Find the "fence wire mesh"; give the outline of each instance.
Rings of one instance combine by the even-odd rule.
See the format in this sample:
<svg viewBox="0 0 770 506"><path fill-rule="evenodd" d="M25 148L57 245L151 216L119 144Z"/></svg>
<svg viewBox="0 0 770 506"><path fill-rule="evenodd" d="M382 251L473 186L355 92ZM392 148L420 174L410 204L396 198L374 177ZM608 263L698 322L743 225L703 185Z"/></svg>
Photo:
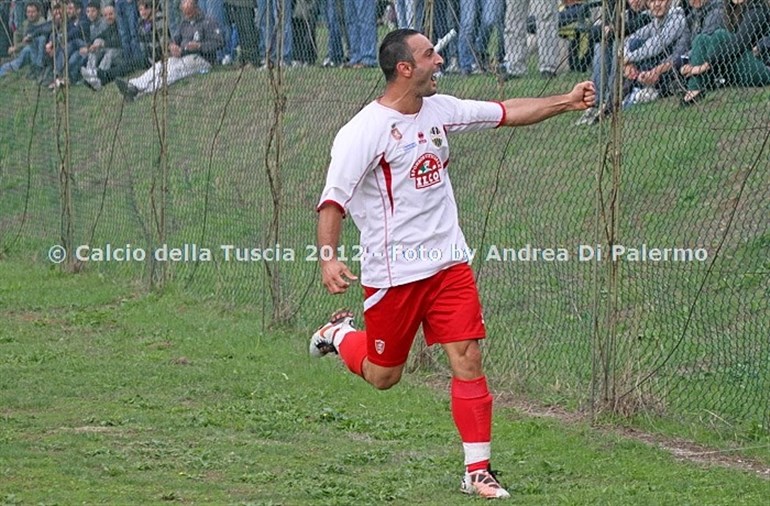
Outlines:
<svg viewBox="0 0 770 506"><path fill-rule="evenodd" d="M104 69L71 56L72 33L56 24L57 6L43 5L40 19L54 19L40 70L30 51L19 61L23 47L20 2L0 2L7 57L0 78L2 136L0 146L0 250L5 257L59 263L65 271L94 270L139 282L150 291L170 286L229 304L259 307L264 318L254 328L290 323L302 336L341 304L360 308L362 295L355 290L333 301L321 288L315 243L316 207L336 130L383 90L382 74L353 46L370 35L378 41L396 25L422 26L434 41L446 40L440 90L460 97L492 100L563 93L578 81L591 78L602 91L598 105L584 114L571 113L531 127L457 136L452 139L452 179L483 302L489 337L485 343L486 367L497 389L524 392L542 402L631 414L650 413L711 428L726 424L744 434L768 434L770 376L770 189L768 145L770 121L767 38L770 34L770 6L762 0L744 2L654 0L621 2L557 1L282 1L198 0L205 17L224 25L221 48L193 72L172 71L173 50L163 47L157 89L141 88L141 68L105 79ZM177 34L188 14L174 4L138 3L169 14L153 19ZM357 270L357 232L346 223L340 254ZM119 39L129 31L126 19L141 19L118 1ZM96 69L101 89L97 94L75 81L93 77L76 66Z"/></svg>

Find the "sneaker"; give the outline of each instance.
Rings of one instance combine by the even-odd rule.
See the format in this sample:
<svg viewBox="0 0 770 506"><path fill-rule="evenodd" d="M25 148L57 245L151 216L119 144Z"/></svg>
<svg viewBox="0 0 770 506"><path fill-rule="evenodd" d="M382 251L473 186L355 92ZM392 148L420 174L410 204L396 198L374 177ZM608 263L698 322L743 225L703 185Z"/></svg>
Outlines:
<svg viewBox="0 0 770 506"><path fill-rule="evenodd" d="M93 77L88 77L84 78L83 82L91 89L94 91L98 91L101 90L102 86L101 80L97 77L95 76Z"/></svg>
<svg viewBox="0 0 770 506"><path fill-rule="evenodd" d="M637 94L635 102L636 104L640 104L647 103L657 100L659 96L659 91L652 87L645 87L640 90Z"/></svg>
<svg viewBox="0 0 770 506"><path fill-rule="evenodd" d="M333 313L327 323L323 325L315 332L311 338L309 348L309 352L312 357L319 358L324 356L329 353L338 354L337 347L345 335L349 332L355 330L353 319L353 313L347 309L342 309Z"/></svg>
<svg viewBox="0 0 770 506"><path fill-rule="evenodd" d="M115 82L117 87L119 91L126 101L132 101L136 98L139 92L138 88L126 81L118 78Z"/></svg>
<svg viewBox="0 0 770 506"><path fill-rule="evenodd" d="M510 494L500 485L494 473L491 469L484 469L465 473L461 485L461 492L472 495L478 495L483 498L489 499L496 498L509 498Z"/></svg>
<svg viewBox="0 0 770 506"><path fill-rule="evenodd" d="M587 125L591 125L595 123L598 119L599 115L599 109L596 107L591 107L585 111L581 117L575 122L575 126Z"/></svg>
<svg viewBox="0 0 770 506"><path fill-rule="evenodd" d="M96 77L97 71L96 73L96 69L89 69L89 68L85 66L80 68L80 73L84 80L86 80L90 77Z"/></svg>

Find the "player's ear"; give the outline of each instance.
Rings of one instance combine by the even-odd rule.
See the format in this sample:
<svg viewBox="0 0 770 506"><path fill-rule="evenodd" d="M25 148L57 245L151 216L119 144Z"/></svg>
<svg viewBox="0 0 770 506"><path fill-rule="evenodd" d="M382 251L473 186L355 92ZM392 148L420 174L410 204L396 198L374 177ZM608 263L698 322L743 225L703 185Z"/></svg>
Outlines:
<svg viewBox="0 0 770 506"><path fill-rule="evenodd" d="M406 61L402 61L397 63L396 68L399 74L405 77L411 77L413 69L412 63Z"/></svg>

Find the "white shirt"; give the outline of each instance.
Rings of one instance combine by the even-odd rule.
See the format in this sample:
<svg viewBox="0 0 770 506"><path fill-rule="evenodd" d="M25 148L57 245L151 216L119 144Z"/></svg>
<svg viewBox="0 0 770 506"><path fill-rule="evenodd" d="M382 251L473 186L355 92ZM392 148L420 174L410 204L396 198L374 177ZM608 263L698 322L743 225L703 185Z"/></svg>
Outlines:
<svg viewBox="0 0 770 506"><path fill-rule="evenodd" d="M382 288L401 285L426 278L455 264L467 262L467 245L458 221L457 207L447 169L449 158L447 133L476 131L497 127L505 120L505 108L501 103L462 100L446 95L435 95L424 99L418 114L405 115L375 101L367 105L338 132L333 144L326 182L318 208L328 204L336 205L353 219L360 232L361 260L361 283L367 287Z"/></svg>

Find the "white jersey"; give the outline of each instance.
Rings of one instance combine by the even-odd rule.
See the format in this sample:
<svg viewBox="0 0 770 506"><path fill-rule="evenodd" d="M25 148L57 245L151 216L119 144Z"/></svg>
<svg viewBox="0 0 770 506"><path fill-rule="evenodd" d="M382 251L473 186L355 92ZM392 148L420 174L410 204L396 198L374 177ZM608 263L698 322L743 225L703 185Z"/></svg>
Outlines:
<svg viewBox="0 0 770 506"><path fill-rule="evenodd" d="M337 133L331 152L331 161L319 207L329 204L335 205L351 216L361 233L361 283L371 288L383 288L400 285L427 278L451 265L467 262L467 245L458 221L457 207L447 170L449 159L447 133L468 132L497 127L505 120L505 109L501 103L462 100L446 95L435 95L424 99L418 114L406 115L373 101L366 106Z"/></svg>

